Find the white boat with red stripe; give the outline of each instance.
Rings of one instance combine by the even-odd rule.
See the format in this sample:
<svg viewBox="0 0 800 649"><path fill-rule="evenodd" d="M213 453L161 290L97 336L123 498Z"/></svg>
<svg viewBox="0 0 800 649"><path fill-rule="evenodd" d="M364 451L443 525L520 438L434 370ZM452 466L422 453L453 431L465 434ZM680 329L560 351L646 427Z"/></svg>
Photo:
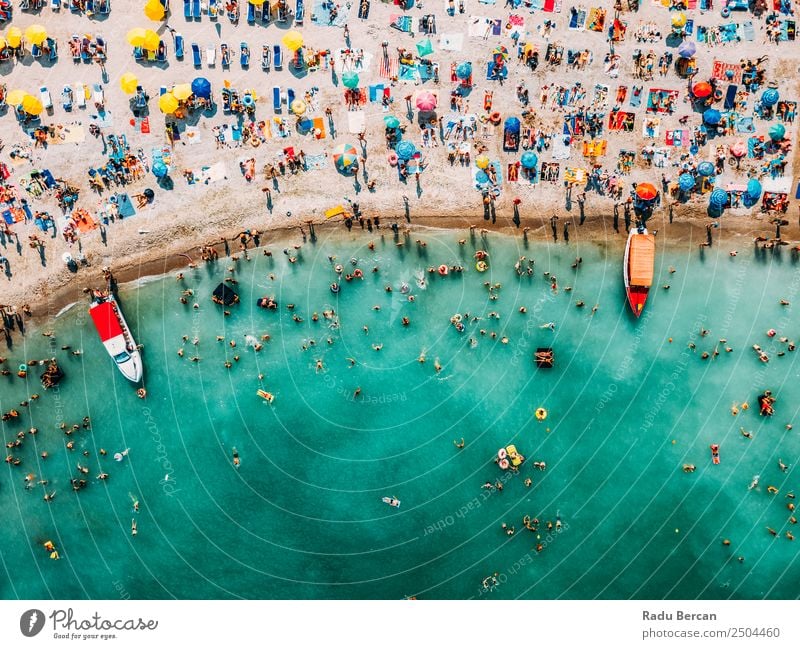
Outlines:
<svg viewBox="0 0 800 649"><path fill-rule="evenodd" d="M102 343L124 377L135 383L141 381L143 374L143 366L141 356L133 337L120 308L113 295L99 291L93 291L93 302L88 310Z"/></svg>

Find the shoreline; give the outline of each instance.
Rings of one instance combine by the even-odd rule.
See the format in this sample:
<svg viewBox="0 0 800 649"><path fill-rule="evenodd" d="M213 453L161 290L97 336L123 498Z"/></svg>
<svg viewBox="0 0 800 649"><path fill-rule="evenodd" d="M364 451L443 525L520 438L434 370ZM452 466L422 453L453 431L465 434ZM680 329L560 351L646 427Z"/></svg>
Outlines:
<svg viewBox="0 0 800 649"><path fill-rule="evenodd" d="M208 238L197 235L174 241L167 252L152 250L142 258L141 251L131 253L114 262L111 269L118 284L127 285L146 277L162 278L173 271L188 268L187 255L193 259L200 246L208 244ZM28 321L33 326L57 318L83 299L83 287L103 285L101 260L90 258L90 266L81 268L81 281L77 283L75 274L62 273L60 278L53 277L35 296L24 298L34 313ZM553 244L549 229L549 217L526 217L519 229L509 220L507 225L495 224L479 220L453 216L437 217L416 217L410 225L400 216L391 220L402 225L401 234L407 226L412 234L431 230L465 232L474 224L479 229L488 224L489 236L524 237L523 227L529 227L528 242L536 244ZM687 245L686 252L691 251L698 241L705 240L705 217L694 217L669 223L664 209L647 221L649 229L658 231L660 248L671 250ZM570 215L572 225L569 245L617 245L621 251L625 244L624 221L620 219L620 234L613 232L612 216L587 214L585 223L579 226L577 215ZM728 220L714 232L714 243L720 245L736 245L751 244L754 236L765 233L765 223L751 216ZM281 244L301 235L297 232L301 225L278 225L261 232L262 241L259 250ZM341 223L322 222L312 223L316 231L343 236L351 234L341 228ZM380 229L370 232L363 230L363 237L394 236L390 228L383 224ZM243 228L225 233L225 237L230 243ZM565 219L562 214L559 223L559 240L555 245L564 245L560 232ZM354 230L352 236L359 237L359 230ZM221 235L215 246L222 246ZM308 220L301 224L307 229Z"/></svg>

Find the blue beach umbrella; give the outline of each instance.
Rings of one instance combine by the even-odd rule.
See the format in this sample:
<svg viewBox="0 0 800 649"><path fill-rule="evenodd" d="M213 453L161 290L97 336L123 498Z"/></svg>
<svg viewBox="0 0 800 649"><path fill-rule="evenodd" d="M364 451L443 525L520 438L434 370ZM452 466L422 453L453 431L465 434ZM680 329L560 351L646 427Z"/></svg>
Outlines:
<svg viewBox="0 0 800 649"><path fill-rule="evenodd" d="M400 123L399 119L394 116L388 116L384 118L385 127L392 129L399 127Z"/></svg>
<svg viewBox="0 0 800 649"><path fill-rule="evenodd" d="M717 110L712 108L708 108L703 114L703 119L704 123L708 124L713 126L719 124L721 120L721 113Z"/></svg>
<svg viewBox="0 0 800 649"><path fill-rule="evenodd" d="M785 133L785 128L783 124L777 123L770 127L768 133L771 139L775 141L784 139Z"/></svg>
<svg viewBox="0 0 800 649"><path fill-rule="evenodd" d="M710 206L718 209L722 209L726 206L728 199L728 195L726 191L722 189L718 188L713 190L710 196L709 203Z"/></svg>
<svg viewBox="0 0 800 649"><path fill-rule="evenodd" d="M407 140L403 140L397 145L396 149L396 153L399 159L404 160L408 160L412 158L416 152L416 148L414 144Z"/></svg>
<svg viewBox="0 0 800 649"><path fill-rule="evenodd" d="M471 62L462 62L457 66L456 71L456 75L458 79L464 80L469 78L472 74L472 66Z"/></svg>
<svg viewBox="0 0 800 649"><path fill-rule="evenodd" d="M748 181L746 192L749 197L755 201L761 196L762 190L762 185L757 179L753 178Z"/></svg>
<svg viewBox="0 0 800 649"><path fill-rule="evenodd" d="M694 42L685 40L678 46L678 53L680 57L685 58L691 58L696 52L696 46Z"/></svg>
<svg viewBox="0 0 800 649"><path fill-rule="evenodd" d="M485 171L481 170L477 170L475 178L477 184L484 184L489 182L489 178Z"/></svg>
<svg viewBox="0 0 800 649"><path fill-rule="evenodd" d="M526 169L534 169L538 162L538 156L534 153L530 151L526 151L521 158L521 166Z"/></svg>
<svg viewBox="0 0 800 649"><path fill-rule="evenodd" d="M761 102L764 106L769 107L774 106L778 102L779 98L779 93L776 89L772 88L767 88L762 94L761 98Z"/></svg>
<svg viewBox="0 0 800 649"><path fill-rule="evenodd" d="M156 160L151 167L152 172L156 178L163 178L167 175L168 171L168 167L164 162L160 160Z"/></svg>
<svg viewBox="0 0 800 649"><path fill-rule="evenodd" d="M201 98L210 99L211 93L211 83L205 78L199 77L192 80L191 87L192 93Z"/></svg>
<svg viewBox="0 0 800 649"><path fill-rule="evenodd" d="M695 187L695 180L693 176L689 173L685 173L680 176L678 181L680 189L683 191L689 191Z"/></svg>
<svg viewBox="0 0 800 649"><path fill-rule="evenodd" d="M697 170L699 174L704 177L709 177L715 175L716 168L712 162L708 161L702 161L698 166Z"/></svg>

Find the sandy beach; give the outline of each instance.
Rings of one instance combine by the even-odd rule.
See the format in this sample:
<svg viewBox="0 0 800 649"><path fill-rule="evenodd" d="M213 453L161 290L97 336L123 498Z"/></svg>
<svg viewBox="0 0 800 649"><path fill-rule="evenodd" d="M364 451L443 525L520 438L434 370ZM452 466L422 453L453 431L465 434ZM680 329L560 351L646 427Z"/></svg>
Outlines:
<svg viewBox="0 0 800 649"><path fill-rule="evenodd" d="M387 158L384 117L397 116L408 138L420 145L419 110L407 111L405 97L426 89L438 92L437 116L448 115L448 94L460 84L451 82L450 65L470 60L476 73L462 113L483 114L485 92L492 92L492 110L505 117L523 114L524 125L558 139L567 109L539 103L543 87L580 81L590 99L595 84L608 85L611 96L619 85L680 91L674 114L660 114L659 137L643 137L644 109L637 110L634 132L604 131L606 154L592 159L581 155L581 143L590 136L574 137L562 165L590 169L593 162L614 173L620 150L636 151L663 142L667 129L690 128L703 120L688 101L687 82L670 69L665 76L637 79L633 51L675 52L675 43L666 42L673 13L660 4L644 3L637 12L622 11L618 18L628 26L624 40L612 44L619 61L618 76L610 77L603 59L610 47L604 32L570 28L570 6L551 12L467 0L463 13L448 15L446 4L415 6L404 12L397 6L373 1L367 20L358 19L355 5L346 21L351 51L363 50L365 69L358 72L362 85L382 83L392 94L387 112L375 101L348 111L341 78L348 65L340 56L334 70L294 70L288 52L283 71L260 69L261 44L278 44L293 24L247 25L244 6L238 25L222 15L217 19L184 20L181 4L174 0L166 24L149 21L136 3L116 2L110 15L92 17L67 11L16 12L11 25L42 24L60 48L57 63L30 57L0 67L8 91L17 87L34 94L47 85L53 100L54 110L42 114L40 123L82 132L79 141L34 148L10 108L0 122L4 147L0 158L9 165L11 185L33 169L47 169L81 190L76 206L96 215L113 192L141 193L146 187L155 191L154 201L133 215L81 234L77 243L70 244L58 233L43 234L31 220L15 223L13 242L5 241L0 253L9 259L9 270L2 282L2 304L31 304L37 316L50 315L80 296L82 288L102 282L101 267L111 266L119 282L166 271L197 259L199 246L234 238L245 229L260 231L263 246L284 231L314 226L344 229L341 216L326 220L324 211L348 201L357 203L364 218L380 216L380 230L363 236L376 237L394 222L405 228L464 228L471 225L520 235L525 227L531 240L548 241L550 214L572 221L571 241L624 241L624 228L613 231L614 198L594 192L586 193L583 220L574 199L581 187L575 186L570 204L565 203L564 171L558 182L507 182L505 168L523 153L503 151L503 126L478 130L472 143L503 168L503 180L494 200L497 220L484 222L482 194L473 185L473 165L448 164L444 141L420 148L425 164L417 185L412 174L405 184ZM198 75L210 80L218 110L211 116L197 114L176 122L182 138L172 146L171 189L161 188L152 174L99 194L90 188L87 168L104 164L106 136L124 134L131 151L142 150L147 160L152 149L165 146L164 117L158 107L159 88L189 82ZM800 93L797 76L800 54L793 41L766 44L765 19L734 11L729 20L752 21L756 35L750 40L697 45L695 82L710 76L715 59L734 63L766 54L765 77L787 99L796 100ZM693 246L705 239L707 196L695 194L684 200L664 199L647 224L664 244ZM271 121L273 136L257 146L245 141L216 146L213 128L238 123L237 115L223 114L219 94L226 81L238 89L254 88L257 96L255 120ZM297 96L313 90L306 117L323 117L328 106L336 132L318 140L313 133L276 138L271 87L293 88ZM440 82L395 81L380 76L383 39L393 60L399 47L410 50L427 37L435 52L424 57L438 64ZM522 17L518 42L534 44L543 56L549 43L590 49L591 61L582 68L542 61L534 72L517 57L509 20L511 14ZM753 235L773 237L772 216L756 207L726 210L714 238L730 240L733 247L751 244ZM97 138L88 133L98 114L92 104L66 113L59 100L63 84L95 84L104 82L106 115ZM125 38L131 27L156 28L168 47L166 63L136 63ZM619 175L627 193L634 182L675 182L689 150L685 141L663 169L644 165L639 155L629 174ZM358 129L348 127L354 112L363 113L367 155L356 175L341 175L332 162L333 149L347 142L358 146ZM335 51L347 47L343 27L314 23L310 6L300 30L306 47ZM67 42L72 34L101 35L107 45L106 78L97 63L72 63ZM266 181L261 168L276 161L287 146L320 160L320 167ZM142 133L118 80L130 71L149 95L150 133ZM233 51L231 66L193 67L189 43L197 42L202 49L225 41ZM800 239L794 220L797 207L793 198L798 156L792 149L784 175L791 186L784 240ZM508 46L507 78L502 84L481 73L497 44ZM189 184L182 172L212 166L224 170L224 179ZM61 212L51 191L35 198L23 194L34 209L48 212L60 223ZM476 16L503 19L500 35L477 35L472 25ZM714 26L724 21L716 7L713 11L688 10L695 25ZM656 42L638 42L634 35L652 22L662 33ZM436 34L419 34L417 21L430 13L436 16ZM410 15L413 34L388 27L396 14ZM745 170L756 162L723 173L725 183L746 183ZM176 60L170 28L185 38L186 57ZM239 162L255 157L256 177L249 183L240 171ZM237 51L245 40L252 51L250 69L241 68ZM72 273L61 260L66 251L87 261ZM281 117L292 131L296 121L284 105ZM530 92L527 108L518 97L520 83ZM27 245L31 234L39 234L41 251ZM794 123L786 123L787 138L797 142ZM519 201L520 225L512 223L515 199ZM611 22L614 11L612 3L600 3ZM538 155L543 162L552 160L553 146ZM757 133L764 133L771 122L756 120ZM695 157L706 160L711 145L706 144ZM614 98L601 105L605 120ZM441 49L445 41L458 43L459 49ZM748 111L762 92L750 93ZM261 188L271 187L271 208ZM11 160L11 150L28 156Z"/></svg>

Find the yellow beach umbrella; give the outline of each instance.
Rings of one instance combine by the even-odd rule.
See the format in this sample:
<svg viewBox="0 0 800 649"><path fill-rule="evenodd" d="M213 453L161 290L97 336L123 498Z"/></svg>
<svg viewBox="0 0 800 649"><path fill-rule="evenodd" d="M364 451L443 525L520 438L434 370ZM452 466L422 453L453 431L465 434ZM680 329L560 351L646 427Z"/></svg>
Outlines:
<svg viewBox="0 0 800 649"><path fill-rule="evenodd" d="M126 36L126 39L129 44L134 47L140 47L143 45L146 32L145 28L134 28L129 31Z"/></svg>
<svg viewBox="0 0 800 649"><path fill-rule="evenodd" d="M36 97L27 93L23 99L21 103L23 110L28 114L36 116L40 114L43 110L43 106L40 100Z"/></svg>
<svg viewBox="0 0 800 649"><path fill-rule="evenodd" d="M291 104L290 108L292 112L296 115L301 115L305 113L307 109L307 105L303 100L299 99L295 99Z"/></svg>
<svg viewBox="0 0 800 649"><path fill-rule="evenodd" d="M297 30L292 30L287 32L282 39L282 43L291 51L295 51L299 49L303 46L303 37Z"/></svg>
<svg viewBox="0 0 800 649"><path fill-rule="evenodd" d="M127 94L132 94L135 92L138 85L138 79L134 74L130 73L126 73L121 76L120 81L120 85L122 90Z"/></svg>
<svg viewBox="0 0 800 649"><path fill-rule="evenodd" d="M265 0L249 0L249 3L255 6L260 6L264 4Z"/></svg>
<svg viewBox="0 0 800 649"><path fill-rule="evenodd" d="M144 7L144 13L147 18L154 21L161 21L165 15L165 9L159 0L148 0Z"/></svg>
<svg viewBox="0 0 800 649"><path fill-rule="evenodd" d="M145 33L143 41L143 47L148 50L154 51L158 49L159 44L161 40L160 36L154 31L147 29Z"/></svg>
<svg viewBox="0 0 800 649"><path fill-rule="evenodd" d="M683 12L679 12L672 17L671 22L672 26L676 28L681 28L685 26L687 21L687 17Z"/></svg>
<svg viewBox="0 0 800 649"><path fill-rule="evenodd" d="M7 104L14 106L19 106L23 101L27 93L23 90L19 89L14 89L7 94L6 99Z"/></svg>
<svg viewBox="0 0 800 649"><path fill-rule="evenodd" d="M173 96L179 100L185 100L189 98L193 93L190 84L186 83L182 84L179 84L174 87L172 91Z"/></svg>
<svg viewBox="0 0 800 649"><path fill-rule="evenodd" d="M174 113L177 109L179 104L178 99L171 93L167 93L160 96L159 99L158 104L161 111L166 114L170 114Z"/></svg>
<svg viewBox="0 0 800 649"><path fill-rule="evenodd" d="M477 157L475 161L476 165L479 169L486 169L490 162L489 157L482 155Z"/></svg>
<svg viewBox="0 0 800 649"><path fill-rule="evenodd" d="M47 31L42 25L34 24L25 29L25 40L37 46L41 46L47 38Z"/></svg>
<svg viewBox="0 0 800 649"><path fill-rule="evenodd" d="M17 27L11 27L8 31L5 38L9 46L13 48L16 48L20 46L22 38L22 31Z"/></svg>

